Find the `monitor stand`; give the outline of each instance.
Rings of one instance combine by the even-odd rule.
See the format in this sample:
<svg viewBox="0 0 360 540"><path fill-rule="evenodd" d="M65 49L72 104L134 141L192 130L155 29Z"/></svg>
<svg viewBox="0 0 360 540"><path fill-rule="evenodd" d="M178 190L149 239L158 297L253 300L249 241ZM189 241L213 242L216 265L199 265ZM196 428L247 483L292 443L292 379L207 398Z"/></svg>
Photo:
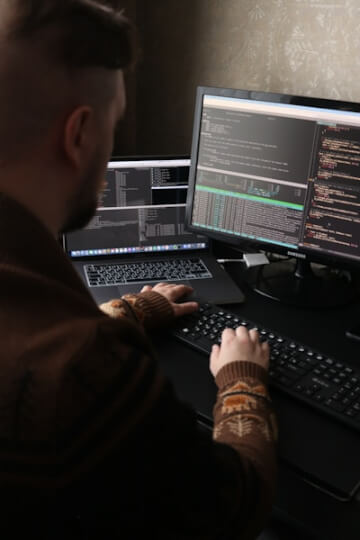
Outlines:
<svg viewBox="0 0 360 540"><path fill-rule="evenodd" d="M341 275L330 272L328 268L312 266L309 262L297 259L277 261L260 267L250 269L247 281L251 287L260 294L286 304L296 305L302 307L324 308L347 305L358 299L356 288L348 275Z"/></svg>

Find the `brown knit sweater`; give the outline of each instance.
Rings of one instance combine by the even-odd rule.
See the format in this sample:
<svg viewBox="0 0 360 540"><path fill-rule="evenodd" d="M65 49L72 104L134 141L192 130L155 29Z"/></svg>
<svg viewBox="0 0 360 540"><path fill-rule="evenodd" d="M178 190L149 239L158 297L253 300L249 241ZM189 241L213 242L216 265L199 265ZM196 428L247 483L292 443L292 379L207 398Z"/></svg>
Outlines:
<svg viewBox="0 0 360 540"><path fill-rule="evenodd" d="M172 308L163 297L153 292L130 296L104 308L118 318L110 317L99 310L60 247L38 220L25 209L5 196L0 196L0 323L1 335L0 375L0 534L3 539L18 538L23 532L38 539L127 539L145 532L147 539L252 539L261 529L271 506L275 480L275 423L266 387L266 372L250 363L235 362L220 370L216 380L219 390L214 412L214 438L198 429L194 412L177 398L170 383L160 371L145 330L171 319Z"/></svg>

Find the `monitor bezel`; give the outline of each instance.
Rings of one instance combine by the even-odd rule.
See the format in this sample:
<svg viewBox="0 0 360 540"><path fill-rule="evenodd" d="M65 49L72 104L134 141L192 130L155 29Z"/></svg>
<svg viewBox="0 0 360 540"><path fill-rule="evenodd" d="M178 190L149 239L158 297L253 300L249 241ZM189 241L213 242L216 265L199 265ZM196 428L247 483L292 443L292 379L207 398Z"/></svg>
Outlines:
<svg viewBox="0 0 360 540"><path fill-rule="evenodd" d="M305 261L322 264L334 268L349 270L360 268L360 261L343 255L317 251L301 246L297 249L293 249L273 243L233 235L223 232L212 231L192 224L194 194L200 138L200 134L203 105L203 96L208 95L220 96L250 100L289 104L311 107L346 111L360 113L360 103L331 99L269 92L254 90L250 90L204 86L198 86L196 94L191 152L191 158L185 220L187 227L190 231L203 234L216 241L230 245L244 253L259 251L297 258Z"/></svg>

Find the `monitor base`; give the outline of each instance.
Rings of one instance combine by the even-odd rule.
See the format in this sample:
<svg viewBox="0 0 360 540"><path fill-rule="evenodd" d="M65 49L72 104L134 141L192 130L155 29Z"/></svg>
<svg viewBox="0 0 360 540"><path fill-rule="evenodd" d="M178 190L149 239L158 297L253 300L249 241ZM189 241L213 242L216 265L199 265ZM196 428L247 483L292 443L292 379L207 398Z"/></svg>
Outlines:
<svg viewBox="0 0 360 540"><path fill-rule="evenodd" d="M328 268L315 269L307 262L300 260L287 260L272 263L253 269L250 273L248 282L252 289L262 295L283 303L309 308L325 308L348 305L358 300L358 293L349 276L329 272Z"/></svg>

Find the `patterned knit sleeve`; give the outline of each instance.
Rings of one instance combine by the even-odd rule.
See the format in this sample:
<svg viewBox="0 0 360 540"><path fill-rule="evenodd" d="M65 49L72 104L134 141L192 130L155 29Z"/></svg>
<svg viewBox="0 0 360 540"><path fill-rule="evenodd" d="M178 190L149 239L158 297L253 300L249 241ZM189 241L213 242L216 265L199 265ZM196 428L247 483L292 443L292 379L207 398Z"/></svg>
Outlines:
<svg viewBox="0 0 360 540"><path fill-rule="evenodd" d="M111 317L116 319L127 318L136 323L139 323L147 329L154 328L158 328L172 320L174 316L173 310L168 300L162 294L152 291L136 294L128 294L118 299L111 300L99 306L102 311Z"/></svg>
<svg viewBox="0 0 360 540"><path fill-rule="evenodd" d="M234 362L223 367L219 372L216 378L218 389L218 395L214 410L214 424L213 437L215 441L229 445L240 455L244 468L251 472L247 473L256 477L258 485L257 496L257 501L254 507L259 514L265 515L270 510L274 495L276 480L276 464L275 447L277 439L277 424L267 387L267 373L261 366L248 362Z"/></svg>

